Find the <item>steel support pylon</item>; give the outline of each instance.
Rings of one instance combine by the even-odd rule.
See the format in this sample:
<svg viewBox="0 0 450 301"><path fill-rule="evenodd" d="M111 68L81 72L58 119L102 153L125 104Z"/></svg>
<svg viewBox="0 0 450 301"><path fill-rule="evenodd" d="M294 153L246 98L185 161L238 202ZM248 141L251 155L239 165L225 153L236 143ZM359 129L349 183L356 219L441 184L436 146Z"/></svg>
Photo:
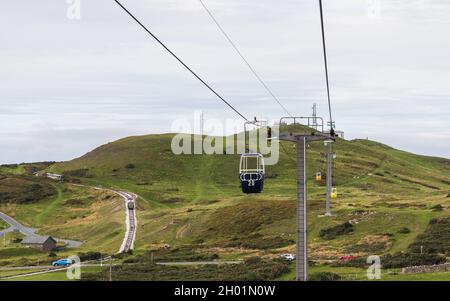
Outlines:
<svg viewBox="0 0 450 301"><path fill-rule="evenodd" d="M321 141L333 139L333 137L318 131L314 131L308 134L296 134L292 132L283 132L285 131L279 133L279 140L286 141L295 142L297 150L297 229L297 239L296 262L297 265L296 270L296 281L308 281L308 255L307 232L307 182L306 163L307 155L306 157L307 142Z"/></svg>
<svg viewBox="0 0 450 301"><path fill-rule="evenodd" d="M331 197L333 182L333 152L332 141L329 140L325 142L327 162L326 186L327 187L326 194L326 207L325 216L331 216Z"/></svg>
<svg viewBox="0 0 450 301"><path fill-rule="evenodd" d="M306 165L306 137L301 137L297 142L297 224L297 245L296 264L297 262L296 277L296 281L307 281L308 276L307 235L307 188Z"/></svg>

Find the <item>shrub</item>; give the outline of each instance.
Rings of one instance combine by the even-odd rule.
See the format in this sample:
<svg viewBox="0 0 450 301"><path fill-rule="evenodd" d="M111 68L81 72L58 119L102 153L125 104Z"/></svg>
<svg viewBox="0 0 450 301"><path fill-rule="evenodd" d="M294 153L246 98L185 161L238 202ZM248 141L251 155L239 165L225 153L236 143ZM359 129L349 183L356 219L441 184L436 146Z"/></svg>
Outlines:
<svg viewBox="0 0 450 301"><path fill-rule="evenodd" d="M15 203L19 204L34 203L55 195L56 191L53 187L44 181L39 179L31 178L20 176L2 176L0 179L0 203Z"/></svg>
<svg viewBox="0 0 450 301"><path fill-rule="evenodd" d="M84 204L83 200L77 199L69 199L64 202L64 205L71 206L80 206Z"/></svg>
<svg viewBox="0 0 450 301"><path fill-rule="evenodd" d="M332 266L337 267L364 267L367 265L365 257L356 257L356 258L349 260L343 261L339 261L332 264Z"/></svg>
<svg viewBox="0 0 450 301"><path fill-rule="evenodd" d="M256 257L251 257L246 259L245 262L245 264L252 265L259 264L261 261L261 259L262 258L254 256Z"/></svg>
<svg viewBox="0 0 450 301"><path fill-rule="evenodd" d="M338 281L342 280L342 277L339 275L334 273L328 272L318 272L320 273L315 273L310 276L310 281Z"/></svg>
<svg viewBox="0 0 450 301"><path fill-rule="evenodd" d="M348 222L343 223L343 224L321 230L319 233L319 237L326 240L330 240L335 238L338 236L346 234L353 232L353 225Z"/></svg>
<svg viewBox="0 0 450 301"><path fill-rule="evenodd" d="M408 248L410 252L415 253L421 253L421 246L423 246L423 252L430 254L438 254L436 253L447 254L450 249L450 218L448 217L446 218L434 219L430 220L429 224L426 230L423 234L418 235L416 239Z"/></svg>
<svg viewBox="0 0 450 301"><path fill-rule="evenodd" d="M78 252L78 256L82 262L83 261L97 260L102 258L102 253L98 252L85 252L87 253L80 252L79 254Z"/></svg>
<svg viewBox="0 0 450 301"><path fill-rule="evenodd" d="M407 234L411 232L409 228L405 227L403 227L397 232L403 234Z"/></svg>
<svg viewBox="0 0 450 301"><path fill-rule="evenodd" d="M277 261L267 261L263 260L257 264L235 264L217 265L187 266L163 266L152 264L126 265L121 265L114 267L114 280L121 281L150 281L154 280L167 281L189 281L193 280L200 281L219 281L268 280L273 280L290 271L288 263ZM107 280L110 272L106 269L97 273L88 273L83 278L84 281L102 280Z"/></svg>
<svg viewBox="0 0 450 301"><path fill-rule="evenodd" d="M446 261L446 257L433 254L428 254L406 253L397 253L393 255L390 254L386 255L381 258L381 263L384 268L401 268L411 266L432 265L444 263Z"/></svg>
<svg viewBox="0 0 450 301"><path fill-rule="evenodd" d="M284 247L295 243L295 241L278 236L270 237L265 237L259 234L254 234L254 235L234 237L231 241L223 243L222 246L227 247L232 247L250 249L268 249Z"/></svg>
<svg viewBox="0 0 450 301"><path fill-rule="evenodd" d="M444 207L442 205L438 204L439 205L436 205L430 208L432 209L432 210L436 212L441 211L443 211Z"/></svg>

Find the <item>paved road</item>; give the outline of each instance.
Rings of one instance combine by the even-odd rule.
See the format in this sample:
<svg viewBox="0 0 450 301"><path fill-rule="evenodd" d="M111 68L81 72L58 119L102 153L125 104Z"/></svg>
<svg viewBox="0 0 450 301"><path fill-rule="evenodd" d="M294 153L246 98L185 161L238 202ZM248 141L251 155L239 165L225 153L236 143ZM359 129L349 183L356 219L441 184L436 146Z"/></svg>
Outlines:
<svg viewBox="0 0 450 301"><path fill-rule="evenodd" d="M38 229L27 227L23 225L8 215L4 213L0 212L0 218L10 225L11 226L7 229L0 231L0 237L2 237L7 233L15 231L19 231L27 237L44 237L41 235L36 234L36 233ZM68 248L76 248L81 247L82 243L78 241L68 240L63 239L55 238L55 241L64 243Z"/></svg>
<svg viewBox="0 0 450 301"><path fill-rule="evenodd" d="M136 203L137 195L132 193L97 187L91 187L74 183L74 186L82 186L92 188L98 190L107 190L115 193L123 198L125 203L126 219L125 218L126 232L122 243L118 253L126 252L134 249L134 245L136 237L137 226L136 207ZM25 236L38 237L43 237L40 235L36 234L38 229L27 227L21 224L11 217L1 212L0 213L0 218L10 225L10 227L4 230L0 231L0 237L10 232L17 231L22 232ZM77 241L55 238L55 241L64 243L69 248L77 248L83 244ZM134 210L129 209L128 204L132 202Z"/></svg>

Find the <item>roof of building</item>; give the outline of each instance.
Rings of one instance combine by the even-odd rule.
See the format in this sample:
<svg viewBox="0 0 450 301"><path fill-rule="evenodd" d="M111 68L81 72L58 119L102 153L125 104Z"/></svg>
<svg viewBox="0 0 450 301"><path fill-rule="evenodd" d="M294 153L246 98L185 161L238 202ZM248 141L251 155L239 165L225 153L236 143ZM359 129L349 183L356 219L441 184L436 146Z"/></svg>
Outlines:
<svg viewBox="0 0 450 301"><path fill-rule="evenodd" d="M56 241L53 237L49 236L27 236L20 242L23 244L44 244L47 240L51 239L52 241L56 243Z"/></svg>

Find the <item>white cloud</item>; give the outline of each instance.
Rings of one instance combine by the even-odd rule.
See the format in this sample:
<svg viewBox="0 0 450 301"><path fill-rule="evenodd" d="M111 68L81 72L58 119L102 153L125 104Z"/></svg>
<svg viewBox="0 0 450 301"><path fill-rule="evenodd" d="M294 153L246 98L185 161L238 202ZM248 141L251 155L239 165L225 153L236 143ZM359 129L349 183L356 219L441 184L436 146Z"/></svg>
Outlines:
<svg viewBox="0 0 450 301"><path fill-rule="evenodd" d="M9 29L0 31L0 135L7 138L0 140L0 162L70 159L114 138L129 135L168 131L175 116L191 117L194 110L202 109L211 117L236 118L234 114L199 83L110 0L82 1L82 17L79 22L66 19L66 0L18 0L6 2L0 14L0 27ZM369 137L413 152L450 157L449 124L450 98L450 60L448 56L450 48L448 16L450 12L449 1L426 0L404 1L380 0L380 18L372 19L368 14L368 2L355 0L324 1L333 107L338 127L346 131L348 137ZM318 102L321 115L327 116L318 6L316 1L236 0L204 0L241 50L289 110L298 115L309 115L312 102ZM197 0L121 0L147 25L198 73L248 117L259 116L276 119L284 112L266 94L221 35ZM65 138L69 135L76 135L77 131L92 131L86 140L78 139L76 147ZM59 151L54 152L43 146L50 144ZM63 131L65 135L54 135L52 131Z"/></svg>

